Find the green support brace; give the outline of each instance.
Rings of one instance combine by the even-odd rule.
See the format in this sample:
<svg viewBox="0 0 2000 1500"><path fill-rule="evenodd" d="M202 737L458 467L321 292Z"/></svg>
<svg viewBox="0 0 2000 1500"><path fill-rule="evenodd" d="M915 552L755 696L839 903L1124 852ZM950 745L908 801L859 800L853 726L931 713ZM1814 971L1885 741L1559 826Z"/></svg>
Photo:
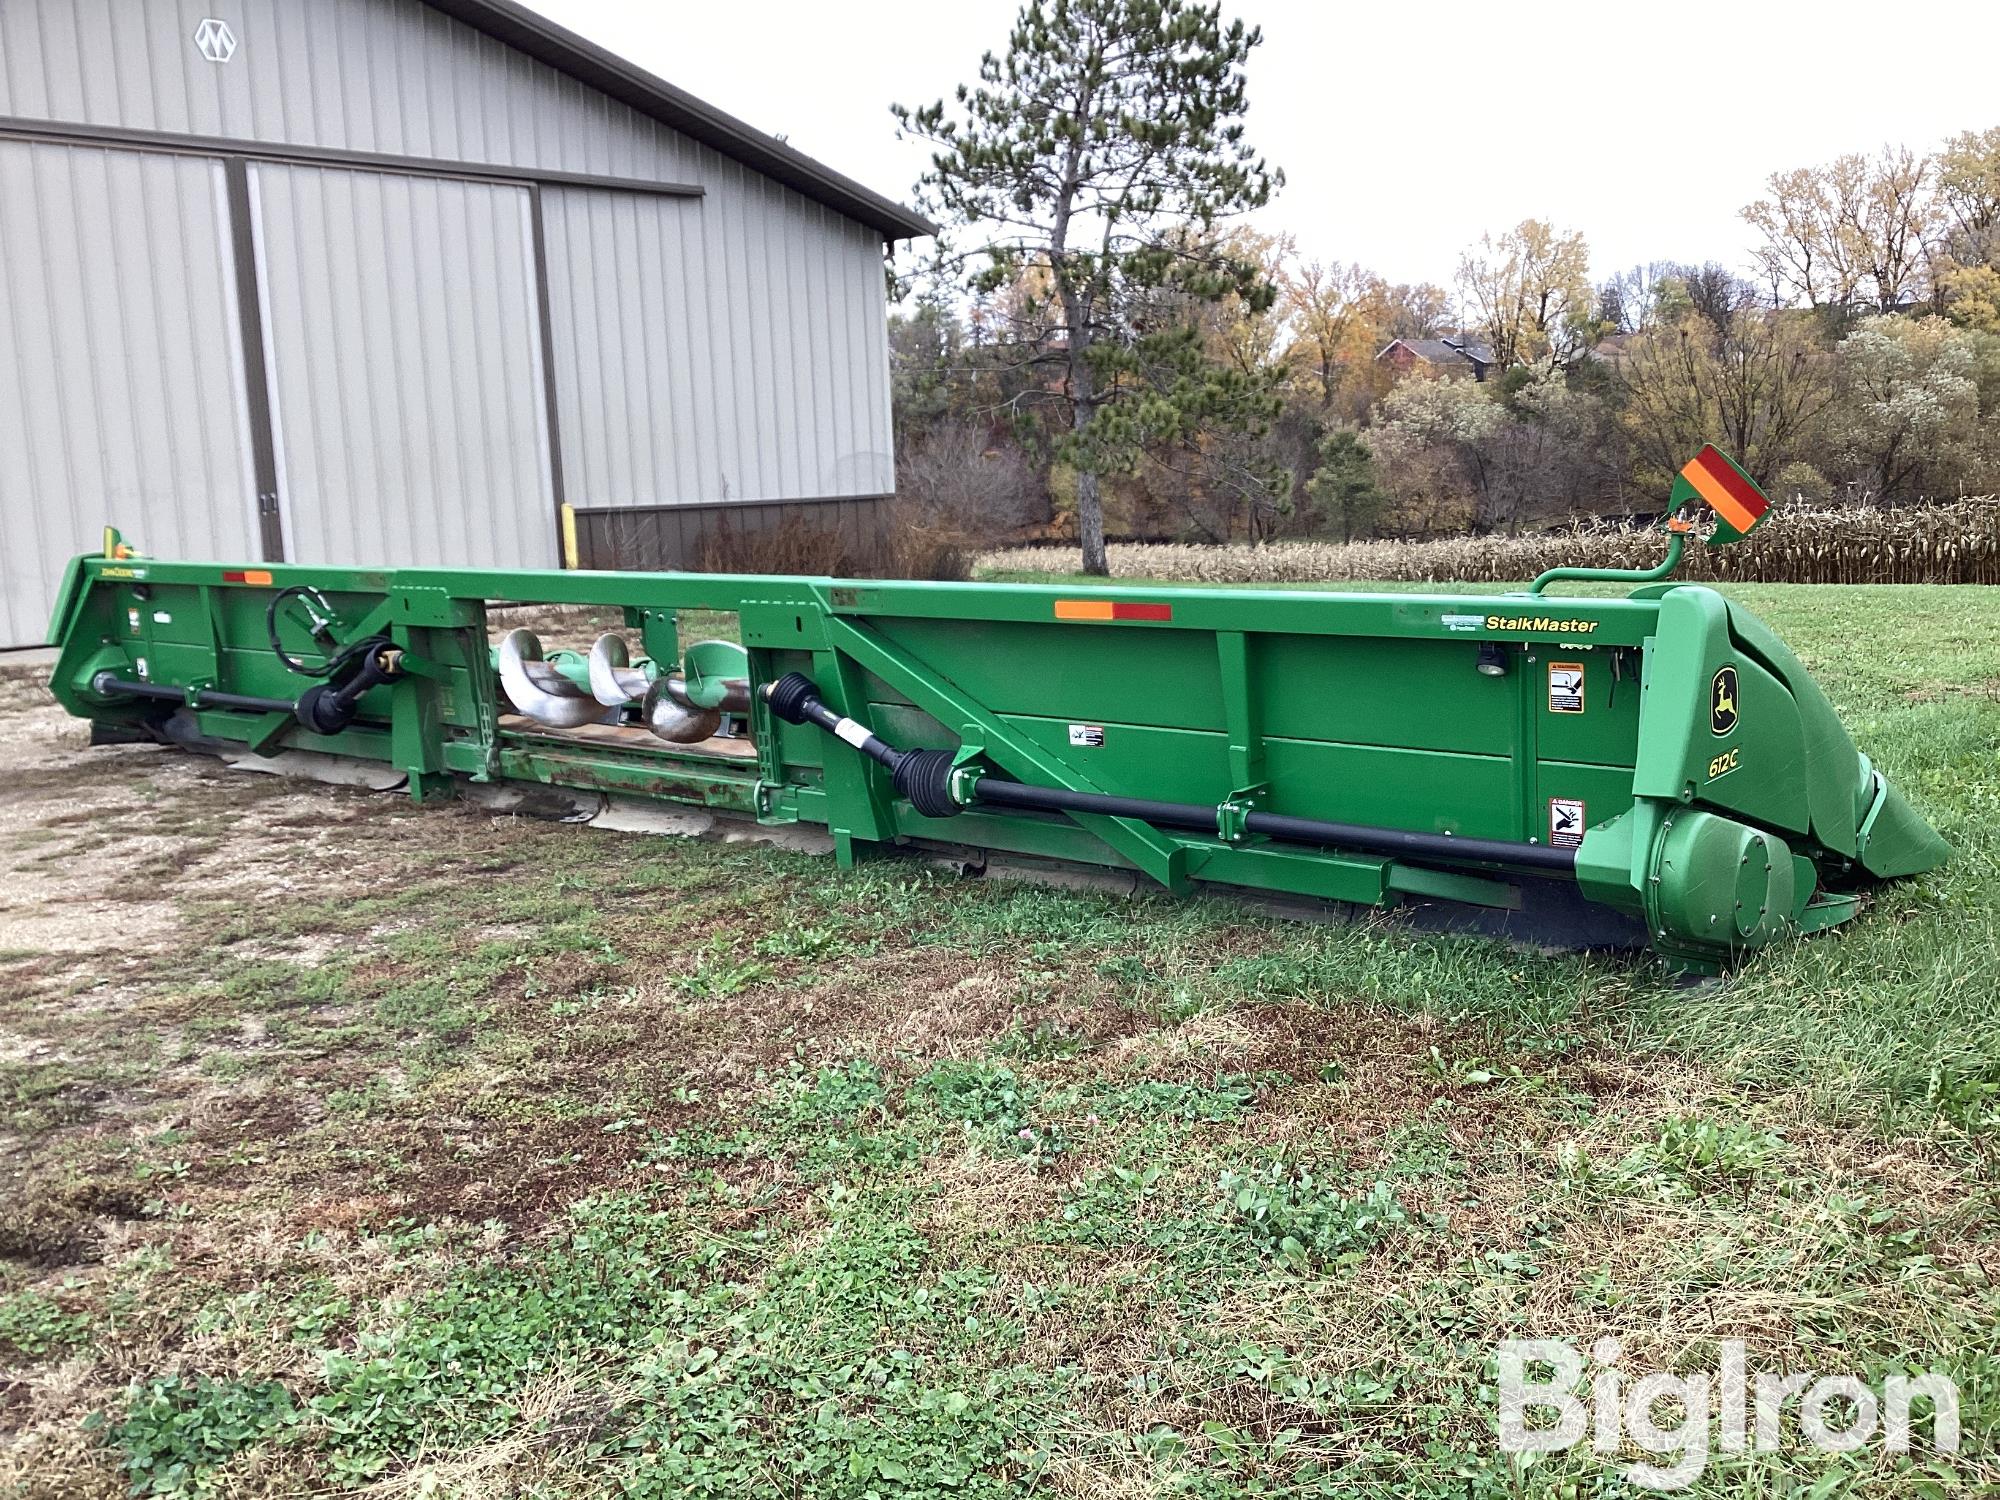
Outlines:
<svg viewBox="0 0 2000 1500"><path fill-rule="evenodd" d="M888 647L867 629L837 615L826 619L827 634L840 651L941 719L974 730L994 763L1017 777L1081 791L1101 791L1095 783L1046 748L1033 744L927 667ZM1185 848L1177 841L1144 824L1125 819L1078 815L1075 820L1159 883L1176 892L1185 892L1189 881Z"/></svg>

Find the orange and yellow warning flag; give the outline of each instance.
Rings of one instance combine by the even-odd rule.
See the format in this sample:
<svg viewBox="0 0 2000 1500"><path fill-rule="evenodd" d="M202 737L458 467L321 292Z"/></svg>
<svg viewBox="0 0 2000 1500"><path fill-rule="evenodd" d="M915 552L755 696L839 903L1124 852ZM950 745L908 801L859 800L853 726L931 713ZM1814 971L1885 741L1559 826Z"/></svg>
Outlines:
<svg viewBox="0 0 2000 1500"><path fill-rule="evenodd" d="M1696 499L1710 506L1719 520L1709 545L1719 545L1743 538L1763 519L1771 506L1768 498L1740 467L1710 443L1682 468L1673 487L1671 506L1675 510Z"/></svg>

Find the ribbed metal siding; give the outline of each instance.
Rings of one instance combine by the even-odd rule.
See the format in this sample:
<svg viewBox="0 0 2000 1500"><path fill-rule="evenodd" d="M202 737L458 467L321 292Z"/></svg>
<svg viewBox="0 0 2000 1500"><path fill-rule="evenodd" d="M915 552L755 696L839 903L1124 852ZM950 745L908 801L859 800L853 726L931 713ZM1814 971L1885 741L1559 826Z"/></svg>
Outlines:
<svg viewBox="0 0 2000 1500"><path fill-rule="evenodd" d="M543 190L543 213L555 354L554 365L566 495L584 496L592 506L668 503L718 494L717 411L706 322L702 317L701 201L577 190Z"/></svg>
<svg viewBox="0 0 2000 1500"><path fill-rule="evenodd" d="M191 40L211 0L0 0L0 115L703 184L700 204L654 203L646 247L635 229L621 248L615 226L625 195L590 193L565 207L549 238L572 237L574 273L595 266L588 284L554 285L556 377L562 400L566 497L580 505L772 500L880 493L892 487L886 337L879 236L416 0L235 0L221 10L240 42L230 63L205 62ZM641 288L628 277L649 255L661 281ZM89 496L58 495L46 503L91 509ZM445 518L468 531L482 524L477 510ZM288 555L307 561L313 554L288 535ZM618 325L637 302L638 322Z"/></svg>
<svg viewBox="0 0 2000 1500"><path fill-rule="evenodd" d="M701 203L632 204L622 195L548 193L567 200L562 231L550 222L551 256L567 234L573 260L601 273L557 303L558 383L574 413L596 377L628 374L670 404L647 404L643 428L632 420L634 393L616 388L588 414L604 438L566 460L567 496L580 504L643 503L666 496L704 500L806 498L890 489L886 329L880 236L417 0L236 0L219 11L207 0L0 0L0 113L324 147L698 183L708 191ZM225 14L240 44L226 65L202 60L191 37L208 14ZM640 318L626 348L598 298ZM712 361L689 392L684 374L705 346ZM665 281L637 289L627 277L650 265ZM561 299L563 274L551 271L552 291Z"/></svg>
<svg viewBox="0 0 2000 1500"><path fill-rule="evenodd" d="M275 142L670 180L693 179L699 158L720 159L678 133L472 28L412 0L209 0L6 0L0 7L0 114ZM226 19L240 45L229 63L208 63L191 44L198 23L210 14Z"/></svg>
<svg viewBox="0 0 2000 1500"><path fill-rule="evenodd" d="M544 189L543 200L566 494L593 507L882 494L892 488L880 248L872 233L744 171L732 191L702 200L675 200L587 189Z"/></svg>
<svg viewBox="0 0 2000 1500"><path fill-rule="evenodd" d="M252 186L283 519L290 557L311 562L550 567L558 562L527 189L349 170L263 165L253 169Z"/></svg>
<svg viewBox="0 0 2000 1500"><path fill-rule="evenodd" d="M204 159L0 141L0 646L41 642L64 565L71 556L95 546L105 523L118 524L137 545L163 556L256 559L254 491L221 165Z"/></svg>

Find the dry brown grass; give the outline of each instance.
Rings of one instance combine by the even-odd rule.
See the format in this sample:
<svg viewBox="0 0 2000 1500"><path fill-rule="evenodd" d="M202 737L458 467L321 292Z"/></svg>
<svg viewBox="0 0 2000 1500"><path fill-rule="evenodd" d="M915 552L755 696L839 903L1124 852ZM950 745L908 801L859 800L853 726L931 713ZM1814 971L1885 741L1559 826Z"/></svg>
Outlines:
<svg viewBox="0 0 2000 1500"><path fill-rule="evenodd" d="M966 578L971 541L956 528L909 505L892 505L881 527L857 533L815 524L803 514L789 514L776 528L738 533L724 516L705 541L698 566L700 571L860 578L871 577L959 580Z"/></svg>
<svg viewBox="0 0 2000 1500"><path fill-rule="evenodd" d="M990 1272L991 1333L952 1370L1075 1377L1026 1435L1052 1448L1051 1493L1138 1496L1227 1472L1207 1424L1263 1439L1297 1426L1316 1455L1434 1479L1411 1425L1450 1401L1475 1442L1490 1414L1467 1396L1474 1350L1518 1331L1617 1333L1644 1365L1738 1334L1774 1365L1839 1358L1834 1341L1947 1352L1990 1330L1990 1184L1965 1154L1822 1116L1803 1093L1751 1093L1714 1066L1577 1039L1548 1054L1451 1009L1451 987L1412 975L1386 1004L1337 968L1302 993L1203 987L1220 968L1308 947L1316 931L1135 903L1100 923L1086 897L811 866L708 845L626 838L228 773L207 762L135 746L84 752L49 732L68 723L26 688L0 737L0 872L24 919L109 901L123 870L105 827L149 829L148 857L179 867L74 934L43 926L30 954L0 955L0 1065L66 1068L76 1111L0 1140L0 1199L32 1206L45 1245L14 1248L4 1284L97 1311L88 1350L0 1361L0 1495L106 1497L122 1492L115 1454L80 1426L140 1376L279 1377L302 1400L324 1389L317 1349L402 1325L402 1308L475 1265L532 1257L564 1234L567 1208L607 1189L689 1200L689 1245L769 1230L743 1284L873 1223L915 1227L928 1247L921 1268L883 1265L880 1289L905 1298L943 1267ZM595 1494L611 1461L591 1454L640 1364L589 1356L508 1394L518 1417L501 1437L457 1443L445 1411L376 1478L380 1495ZM1306 1277L1203 1269L1228 1227L1218 1176L1271 1157L1306 1163L1354 1188L1388 1177L1411 1221L1353 1269ZM1612 1165L1689 1116L1783 1132L1783 1150L1766 1169L1670 1196L1568 1169L1571 1157ZM1032 1160L1003 1137L924 1114L926 1071L1006 1065L1035 1095L1066 1149ZM1279 1350L1316 1379L1387 1363L1410 1371L1396 1401L1330 1417L1235 1370L1238 1343ZM1834 1256L1862 1234L1828 1219L1834 1191L1893 1211L1881 1233L1918 1228L1935 1273L1842 1268ZM237 1455L212 1477L222 1494L298 1494L326 1484L313 1434ZM1115 1166L1163 1171L1111 1244L1063 1239L1062 1210ZM1259 1079L1241 1114L1217 1120L1120 1112L1105 1099L1138 1084L1206 1085L1225 1073ZM876 1065L884 1093L855 1117L779 1125L800 1084L852 1058ZM431 1036L387 1001L455 968L481 973L475 1022ZM712 1157L647 1156L646 1139L745 1131L754 1150ZM821 922L840 928L839 948L812 960L758 950L758 938ZM338 1298L353 1309L312 1343L295 1340L284 1318ZM755 958L763 972L740 986L701 987L700 970ZM1185 1457L1155 1461L1137 1443L1165 1425L1185 1438ZM572 643L595 621L552 613L550 636ZM388 1230L420 1221L436 1240L399 1249ZM345 972L337 990L298 989L322 964ZM140 1178L137 1168L178 1158L185 1175ZM842 1157L829 1137L899 1152ZM1609 992L1637 981L1609 969L1589 981ZM928 1337L899 1320L895 1348ZM1495 1262L1525 1251L1532 1274ZM354 912L387 891L394 908Z"/></svg>
<svg viewBox="0 0 2000 1500"><path fill-rule="evenodd" d="M1596 526L1574 533L1338 543L1298 542L1230 546L1118 543L1108 549L1112 577L1235 584L1333 582L1357 580L1424 582L1513 582L1558 566L1649 568L1664 554L1659 530ZM1686 579L1784 583L1986 584L2000 582L2000 500L1991 497L1893 509L1777 509L1750 538L1727 548L1691 547L1678 576ZM982 553L975 561L976 573L1069 572L1076 567L1072 548L1019 547Z"/></svg>

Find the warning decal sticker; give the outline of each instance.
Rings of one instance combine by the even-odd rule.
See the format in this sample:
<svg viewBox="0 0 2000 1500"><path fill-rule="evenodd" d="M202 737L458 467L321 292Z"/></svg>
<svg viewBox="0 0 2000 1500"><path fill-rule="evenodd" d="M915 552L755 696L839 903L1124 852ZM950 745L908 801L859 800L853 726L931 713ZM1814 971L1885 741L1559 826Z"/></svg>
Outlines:
<svg viewBox="0 0 2000 1500"><path fill-rule="evenodd" d="M1586 826L1586 804L1582 799L1551 798L1549 804L1549 844L1555 848L1575 848L1581 845Z"/></svg>
<svg viewBox="0 0 2000 1500"><path fill-rule="evenodd" d="M1585 668L1581 663L1551 662L1548 669L1548 708L1551 713L1580 714L1584 712L1584 696Z"/></svg>
<svg viewBox="0 0 2000 1500"><path fill-rule="evenodd" d="M1088 747L1100 747L1104 744L1105 734L1103 726L1097 725L1071 723L1068 728L1068 741L1071 746Z"/></svg>

